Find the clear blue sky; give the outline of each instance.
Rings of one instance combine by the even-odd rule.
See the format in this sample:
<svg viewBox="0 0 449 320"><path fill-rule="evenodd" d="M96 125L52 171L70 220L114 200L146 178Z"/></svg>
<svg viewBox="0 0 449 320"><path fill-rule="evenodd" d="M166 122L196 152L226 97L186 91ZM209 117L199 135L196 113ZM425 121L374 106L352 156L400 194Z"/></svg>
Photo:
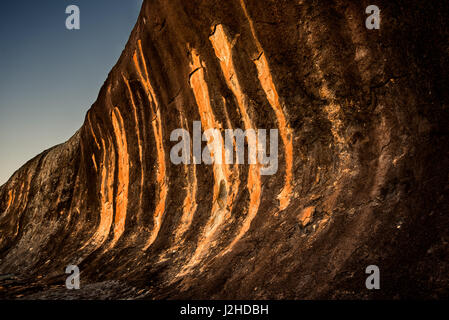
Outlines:
<svg viewBox="0 0 449 320"><path fill-rule="evenodd" d="M101 86L122 52L139 13L142 0L45 0L39 1L21 0L1 2L0 20L0 185L6 182L13 173L29 160L46 149L67 140L81 127L86 113L96 99ZM65 26L66 17L65 8L72 3L80 8L80 30L67 30Z"/></svg>

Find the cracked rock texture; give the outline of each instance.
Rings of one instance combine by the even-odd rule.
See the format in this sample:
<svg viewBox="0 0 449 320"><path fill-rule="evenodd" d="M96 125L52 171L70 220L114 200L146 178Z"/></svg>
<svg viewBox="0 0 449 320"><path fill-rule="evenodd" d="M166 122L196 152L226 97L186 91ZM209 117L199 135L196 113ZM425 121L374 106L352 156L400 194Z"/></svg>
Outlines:
<svg viewBox="0 0 449 320"><path fill-rule="evenodd" d="M124 299L128 298L165 299L338 299L447 298L449 283L449 194L449 142L448 83L449 45L448 16L449 6L444 1L376 1L381 11L381 30L367 30L365 25L367 1L236 0L216 1L146 0L124 51L102 87L81 128L69 141L43 152L23 166L0 189L0 297L11 299ZM279 129L279 168L275 175L261 175L256 164L172 164L170 133L177 128L186 128L192 136L192 121L201 121L202 129ZM68 264L78 265L81 271L81 290L65 290L65 269ZM381 269L381 290L365 289L365 268L373 263Z"/></svg>

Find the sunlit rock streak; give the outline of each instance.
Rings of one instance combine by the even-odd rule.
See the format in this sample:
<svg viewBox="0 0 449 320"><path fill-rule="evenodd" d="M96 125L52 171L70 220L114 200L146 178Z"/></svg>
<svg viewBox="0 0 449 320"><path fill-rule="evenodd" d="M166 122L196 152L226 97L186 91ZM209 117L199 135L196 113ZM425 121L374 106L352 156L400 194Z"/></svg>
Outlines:
<svg viewBox="0 0 449 320"><path fill-rule="evenodd" d="M137 138L139 154L139 160L141 168L140 177L141 175L141 193L142 193L144 181L143 157L143 153L142 148L143 144L141 136L139 122L138 117L139 117L133 95L128 79L122 74L122 77L126 87L132 107L135 125L134 128L135 129ZM140 193L140 199L142 195Z"/></svg>
<svg viewBox="0 0 449 320"><path fill-rule="evenodd" d="M226 34L221 23L215 27L215 32L210 36L210 40L214 49L216 57L218 58L226 83L233 93L236 99L244 124L246 130L251 129L255 130L253 123L248 114L247 107L247 99L240 85L235 69L232 56L233 45ZM233 247L243 236L249 229L252 221L255 217L259 208L261 193L260 166L256 164L250 164L249 167L247 186L250 196L248 211L239 231L237 235L223 252L227 254ZM256 145L256 141L248 141L248 144Z"/></svg>
<svg viewBox="0 0 449 320"><path fill-rule="evenodd" d="M127 91L130 104L131 102L132 112L134 117L134 121L135 125L134 127L137 138L139 155L140 172L139 197L138 207L139 213L139 219L141 215L143 210L143 195L145 183L144 178L145 180L145 171L146 173L143 157L143 138L140 129L139 120L139 116L134 98L133 92L132 91L128 80L122 72L122 78L126 86Z"/></svg>
<svg viewBox="0 0 449 320"><path fill-rule="evenodd" d="M292 178L293 154L292 131L289 125L284 111L281 105L278 93L274 84L270 70L269 65L255 31L253 22L248 13L244 0L240 0L241 6L250 26L251 32L258 51L259 57L254 60L253 61L257 68L259 80L268 100L274 111L277 119L279 132L284 145L285 159L285 184L278 198L280 202L280 210L286 209L289 204L292 190Z"/></svg>
<svg viewBox="0 0 449 320"><path fill-rule="evenodd" d="M8 202L7 207L5 211L7 213L9 209L14 202L15 194L14 195L12 188L10 191L9 189L8 196Z"/></svg>
<svg viewBox="0 0 449 320"><path fill-rule="evenodd" d="M240 174L239 165L236 161L232 168L230 179L231 181L230 186L227 191L226 207L230 208L234 208L234 202L239 191L240 182L239 177L240 179ZM227 109L227 104L226 99L222 96L222 102L225 115L226 119L227 127L229 129L234 129L231 123ZM236 153L237 149L237 144L234 138L233 144L233 148L232 152Z"/></svg>
<svg viewBox="0 0 449 320"><path fill-rule="evenodd" d="M114 135L116 139L117 145L118 169L117 194L115 201L116 203L115 209L114 232L114 236L111 245L112 246L116 243L124 231L127 213L129 178L129 160L126 133L122 116L118 108L114 108L111 114L112 118L112 122L114 129Z"/></svg>
<svg viewBox="0 0 449 320"><path fill-rule="evenodd" d="M96 161L95 154L92 154L92 162L94 166L95 171L97 172L98 170Z"/></svg>
<svg viewBox="0 0 449 320"><path fill-rule="evenodd" d="M87 124L89 128L91 134L94 139L95 143L96 146L98 150L101 150L101 148L98 141L95 133L93 129L91 118L91 114L90 110L87 114Z"/></svg>
<svg viewBox="0 0 449 320"><path fill-rule="evenodd" d="M179 246L185 233L190 227L192 223L194 215L196 211L198 206L196 201L198 184L196 175L197 175L196 165L188 164L184 164L184 171L187 177L186 196L183 202L183 213L181 217L180 222L176 230L175 237L174 236L175 249ZM187 129L188 124L186 118L183 118L182 114L180 114L180 122L182 125L183 129Z"/></svg>
<svg viewBox="0 0 449 320"><path fill-rule="evenodd" d="M157 237L161 227L165 210L166 200L168 192L168 185L166 179L166 173L165 152L163 142L163 138L161 117L159 105L153 88L150 83L148 71L142 49L141 41L139 39L137 44L138 48L133 57L134 64L141 81L146 89L147 94L150 106L153 108L152 111L154 118L151 123L156 144L157 158L157 168L156 181L158 185L158 193L156 197L156 207L153 215L154 219L153 228L151 232L150 237L143 248L143 250L147 250L153 243ZM143 75L139 62L140 59L146 76Z"/></svg>
<svg viewBox="0 0 449 320"><path fill-rule="evenodd" d="M220 203L220 187L225 190L226 195L231 187L231 172L229 166L225 162L225 154L223 137L220 133L218 136L219 141L214 141L212 136L208 142L208 147L212 158L215 158L213 165L214 180L213 195L213 202L210 216L205 226L197 245L196 250L189 262L184 267L182 274L187 270L198 263L212 245L214 238L223 226L223 223L230 218L230 214L232 207L228 208ZM190 81L190 85L193 91L199 111L202 126L205 131L211 129L219 129L223 126L217 122L211 105L208 86L204 76L204 71L205 67L202 64L200 57L195 50L192 50L192 56ZM217 163L215 156L217 152L221 155L221 163Z"/></svg>
<svg viewBox="0 0 449 320"><path fill-rule="evenodd" d="M20 191L19 190L18 206L17 208L19 212L19 214L16 221L20 221L20 219L26 208L28 201L29 193L31 184L32 176L33 175L29 175L26 182L21 184ZM18 224L17 222L14 233L13 238L17 237L17 236L19 232L19 228L22 227L19 222Z"/></svg>
<svg viewBox="0 0 449 320"><path fill-rule="evenodd" d="M109 142L106 146L105 139L101 136L102 153L103 155L101 165L100 188L100 222L93 236L84 245L81 250L92 245L94 250L100 247L106 240L112 225L114 212L113 211L113 196L114 198L113 189L114 180L115 160L115 152L109 137L107 137Z"/></svg>

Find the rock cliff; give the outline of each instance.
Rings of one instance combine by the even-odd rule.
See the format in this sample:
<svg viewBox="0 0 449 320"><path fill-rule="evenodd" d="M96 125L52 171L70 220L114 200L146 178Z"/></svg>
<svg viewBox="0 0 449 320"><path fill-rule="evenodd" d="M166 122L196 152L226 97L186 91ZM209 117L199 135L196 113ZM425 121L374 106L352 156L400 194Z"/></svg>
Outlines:
<svg viewBox="0 0 449 320"><path fill-rule="evenodd" d="M123 53L99 92L98 98L85 117L84 124L69 141L43 152L19 169L0 190L0 296L7 298L185 298L208 299L431 298L448 296L449 186L449 87L446 73L449 62L448 6L442 1L376 1L381 11L380 30L368 30L365 25L367 1L217 0L146 0ZM260 164L173 164L169 155L176 142L169 140L172 131L183 127L192 137L194 121L200 121L202 129L278 129L278 169L274 175L260 175ZM81 271L81 290L65 290L66 265L77 264ZM381 290L365 289L365 267L377 264L381 273Z"/></svg>

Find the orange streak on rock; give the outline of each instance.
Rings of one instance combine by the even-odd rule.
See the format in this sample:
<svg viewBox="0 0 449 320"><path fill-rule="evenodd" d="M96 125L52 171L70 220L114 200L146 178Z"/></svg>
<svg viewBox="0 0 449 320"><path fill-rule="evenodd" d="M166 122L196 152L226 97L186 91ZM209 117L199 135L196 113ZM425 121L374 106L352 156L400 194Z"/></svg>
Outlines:
<svg viewBox="0 0 449 320"><path fill-rule="evenodd" d="M227 202L227 206L231 208L233 204L236 196L237 196L239 189L240 184L240 180L238 179L239 175L239 164L235 163L234 162L233 172L231 175L231 187L228 193ZM226 103L226 98L222 97L224 109L225 116L227 121L227 125L229 129L233 129L227 110ZM234 148L233 152L236 152L236 142L234 139L233 144Z"/></svg>
<svg viewBox="0 0 449 320"><path fill-rule="evenodd" d="M90 130L93 137L96 145L99 150L100 150L100 146L98 142L97 138L94 132L90 118L90 110L87 114L87 118Z"/></svg>
<svg viewBox="0 0 449 320"><path fill-rule="evenodd" d="M140 162L141 170L140 194L139 199L139 203L141 204L143 195L144 177L143 158L143 154L141 136L139 128L139 124L138 119L137 110L133 96L133 94L129 84L129 82L123 74L122 77L127 87L131 103L132 109L133 107L133 112L135 124L135 128L138 141L139 158ZM139 205L140 208L142 206L140 205Z"/></svg>
<svg viewBox="0 0 449 320"><path fill-rule="evenodd" d="M95 171L97 171L98 170L95 157L95 154L92 154L92 161L94 165Z"/></svg>
<svg viewBox="0 0 449 320"><path fill-rule="evenodd" d="M310 206L300 211L302 212L298 215L298 219L302 226L305 226L310 223L311 220L315 211L315 207L314 206Z"/></svg>
<svg viewBox="0 0 449 320"><path fill-rule="evenodd" d="M232 55L232 45L224 31L222 25L217 25L214 33L210 38L213 47L216 55L220 62L220 65L225 79L228 86L232 91L237 100L240 112L242 116L245 127L245 130L254 129L254 127L247 111L247 104L245 95L242 90L234 67ZM248 181L247 186L250 196L250 201L247 215L237 235L231 243L223 252L224 254L230 251L233 247L243 236L249 229L252 222L258 211L260 202L261 190L260 170L259 165L250 165L248 176ZM256 141L249 141L247 142L255 145Z"/></svg>
<svg viewBox="0 0 449 320"><path fill-rule="evenodd" d="M118 180L115 213L114 237L111 246L113 246L123 233L126 221L128 198L129 176L129 158L127 146L126 132L121 114L118 108L114 108L111 115L112 117L112 122L114 129L114 135L117 141L118 165Z"/></svg>
<svg viewBox="0 0 449 320"><path fill-rule="evenodd" d="M138 43L139 55L144 68L145 73L145 77L147 85L147 89L149 90L153 97L155 97L154 90L153 90L151 85L149 79L148 69L146 63L143 53L141 42L141 40L138 40L137 45Z"/></svg>
<svg viewBox="0 0 449 320"><path fill-rule="evenodd" d="M23 193L25 185L24 183L21 183L20 189L18 193L17 194L17 206L20 213L19 216L24 213L22 212L25 210L28 199L28 195L29 185L27 185L27 191L24 193ZM18 235L19 228L19 224L17 223L15 232L14 233L14 237ZM29 175L28 180L28 184L30 181L30 176L32 175Z"/></svg>
<svg viewBox="0 0 449 320"><path fill-rule="evenodd" d="M165 211L166 200L168 192L168 188L166 180L166 174L165 153L163 143L162 125L161 121L160 110L153 87L152 87L149 79L149 75L142 48L141 41L138 39L138 54L134 52L133 60L141 81L143 83L147 93L150 105L154 104L156 111L152 110L155 114L155 118L152 122L153 133L155 138L158 164L156 179L158 186L157 202L154 214L154 225L149 239L142 250L148 249L156 239L160 230L162 223L163 215ZM139 63L139 59L141 60L145 74L144 77Z"/></svg>
<svg viewBox="0 0 449 320"><path fill-rule="evenodd" d="M159 198L155 209L154 216L154 223L153 230L151 234L150 238L144 248L144 250L151 246L157 237L161 227L163 215L165 211L166 200L168 192L168 188L166 182L166 173L165 156L165 152L163 147L162 134L162 127L160 121L153 121L152 125L157 147L158 169L156 180L158 184L159 190ZM160 112L158 108L157 113L157 119L160 119Z"/></svg>
<svg viewBox="0 0 449 320"><path fill-rule="evenodd" d="M14 195L13 190L9 190L8 195L8 203L7 207L5 211L9 211L8 210L13 202L14 202Z"/></svg>
<svg viewBox="0 0 449 320"><path fill-rule="evenodd" d="M196 53L194 49L192 52L193 61L191 65L191 70L198 70L191 76L190 83L198 106L201 119L201 123L204 129L205 130L212 129L216 129L220 130L220 124L216 121L210 101L208 86L204 78L204 69L201 64L200 58ZM220 133L218 144L221 148L222 159L221 164L214 163L214 170L216 178L214 182L218 182L214 186L214 202L217 200L219 188L219 184L220 181L224 179L228 182L230 177L230 171L228 165L225 164L225 155L224 142Z"/></svg>
<svg viewBox="0 0 449 320"><path fill-rule="evenodd" d="M318 90L322 98L327 100L330 102L324 108L324 109L328 115L328 119L331 123L331 131L334 137L335 142L339 144L345 144L345 139L341 136L340 131L343 125L343 123L340 118L341 109L340 105L334 103L335 97L334 93L329 89L327 83L324 79L321 70L317 72L320 76L323 82L322 87Z"/></svg>
<svg viewBox="0 0 449 320"><path fill-rule="evenodd" d="M101 170L100 200L100 221L96 231L92 238L80 249L83 249L91 243L97 248L103 244L109 233L112 224L113 216L113 193L115 158L115 153L112 147L106 148L105 139L101 138L103 154L102 164L100 164Z"/></svg>
<svg viewBox="0 0 449 320"><path fill-rule="evenodd" d="M97 234L100 240L100 244L104 242L108 234L112 224L113 214L113 194L115 159L115 153L112 147L109 147L107 152L104 140L102 138L103 151L104 149L103 158L102 173L101 194L102 206L101 213L100 224L98 228Z"/></svg>
<svg viewBox="0 0 449 320"><path fill-rule="evenodd" d="M213 201L211 215L205 226L202 234L198 242L195 252L187 265L183 269L181 274L185 274L187 270L198 263L207 251L213 244L213 240L225 221L230 218L230 212L231 208L221 207L219 201L220 186L224 180L227 195L230 184L231 173L228 165L225 164L225 154L223 138L220 133L218 144L220 146L222 155L221 164L214 162L213 166L214 178ZM204 78L204 70L199 55L192 49L192 56L193 60L190 65L192 73L190 79L190 85L194 94L198 107L202 125L204 130L213 129L220 129L220 124L216 121L210 101L209 90L206 82ZM214 141L208 141L208 146L213 146ZM213 148L211 155L215 156L215 151Z"/></svg>
<svg viewBox="0 0 449 320"><path fill-rule="evenodd" d="M180 224L176 231L175 238L175 243L176 245L180 242L181 238L189 228L192 222L195 211L196 213L197 206L196 199L197 187L196 166L194 165L191 166L192 170L189 170L189 165L185 163L184 167L187 178L188 176L187 193L185 200L184 198L183 207L183 213L181 219ZM183 124L183 129L187 128L187 122L185 119L185 124ZM183 123L182 118L181 119L181 123Z"/></svg>
<svg viewBox="0 0 449 320"><path fill-rule="evenodd" d="M249 16L244 0L240 0L241 5L245 15L249 23L252 35L259 53L262 52L261 56L257 59L254 62L258 71L258 77L267 98L275 113L278 123L280 135L284 145L286 166L285 173L285 183L283 189L279 195L280 205L280 210L284 210L289 205L292 188L292 175L293 153L293 147L291 130L285 116L284 112L280 103L278 94L275 85L273 81L268 62L263 51L263 49L257 37L252 19Z"/></svg>
<svg viewBox="0 0 449 320"><path fill-rule="evenodd" d="M290 201L290 196L292 189L292 175L293 153L293 148L291 130L288 124L280 103L278 94L274 85L267 61L263 52L261 57L255 61L256 66L258 70L258 77L265 92L268 100L276 115L278 123L280 135L284 145L286 166L285 171L285 181L283 189L278 197L280 201L280 210L286 209Z"/></svg>
<svg viewBox="0 0 449 320"><path fill-rule="evenodd" d="M35 175L29 172L27 176L27 180L25 183L21 183L20 191L17 194L16 198L18 202L17 207L19 212L19 218L24 212L26 210L30 194L31 183L34 176ZM19 231L20 224L17 224L15 232L13 236L17 236Z"/></svg>

